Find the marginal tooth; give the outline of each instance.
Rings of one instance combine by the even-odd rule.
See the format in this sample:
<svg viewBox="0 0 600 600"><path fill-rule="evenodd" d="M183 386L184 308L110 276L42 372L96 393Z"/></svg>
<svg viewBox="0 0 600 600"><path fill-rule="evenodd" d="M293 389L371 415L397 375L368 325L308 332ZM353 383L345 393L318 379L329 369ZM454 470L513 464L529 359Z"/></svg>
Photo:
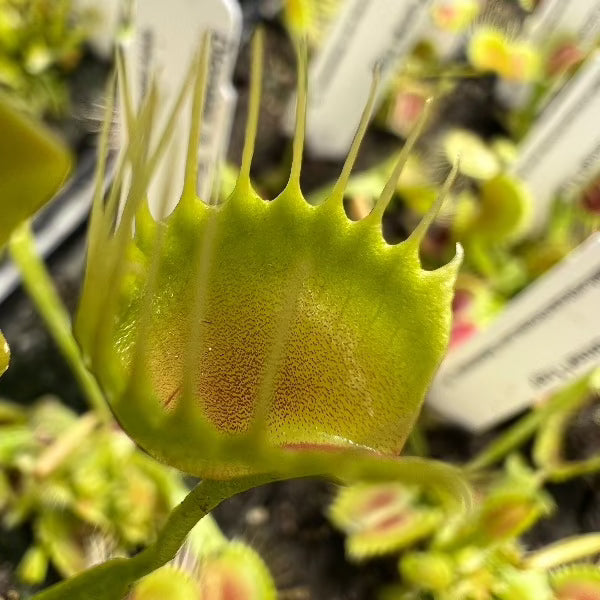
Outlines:
<svg viewBox="0 0 600 600"><path fill-rule="evenodd" d="M147 198L141 203L135 217L135 234L136 244L144 251L152 249L157 233L157 224L152 215L149 206Z"/></svg>
<svg viewBox="0 0 600 600"><path fill-rule="evenodd" d="M115 227L120 200L124 187L130 159L130 151L128 146L127 150L120 155L115 173L104 209L101 231L101 238L105 244L110 239Z"/></svg>
<svg viewBox="0 0 600 600"><path fill-rule="evenodd" d="M130 156L131 162L130 181L122 216L116 228L115 237L120 238L130 239L133 231L132 227L135 216L142 202L146 199L147 189L154 172L148 168L148 147L150 134L152 130L158 101L158 92L155 81L151 83L147 98L140 112L139 119L139 126L135 140L131 140L129 146L134 148ZM123 241L119 243L125 244L127 242Z"/></svg>
<svg viewBox="0 0 600 600"><path fill-rule="evenodd" d="M182 204L194 204L197 198L198 154L202 124L202 116L206 95L211 47L211 35L208 31L203 38L201 51L197 63L194 94L192 103L191 118L186 161L184 183L181 201Z"/></svg>
<svg viewBox="0 0 600 600"><path fill-rule="evenodd" d="M129 82L123 49L118 45L116 55L116 61L120 95L121 101L124 108L125 124L128 140L132 140L134 131L136 130L136 123L133 98Z"/></svg>
<svg viewBox="0 0 600 600"><path fill-rule="evenodd" d="M148 171L154 172L168 147L174 132L184 103L195 79L194 75L196 74L197 63L193 60L183 85L169 114L164 128L157 142L156 146L151 153L148 162Z"/></svg>
<svg viewBox="0 0 600 600"><path fill-rule="evenodd" d="M113 74L107 83L105 96L106 102L103 126L99 142L98 159L95 176L93 201L88 230L88 257L80 305L75 324L75 329L78 335L84 331L88 332L93 329L102 309L96 283L102 280L102 275L106 269L104 251L108 238L109 229L107 225L104 204L106 161L108 157L109 149L109 140L111 131L115 99L116 76ZM81 316L85 314L85 320Z"/></svg>
<svg viewBox="0 0 600 600"><path fill-rule="evenodd" d="M421 220L407 239L401 244L411 250L418 256L420 245L427 232L428 229L437 216L442 206L449 194L457 178L459 170L459 160L457 159L454 164L450 173L444 183L438 197L428 212Z"/></svg>
<svg viewBox="0 0 600 600"><path fill-rule="evenodd" d="M296 110L296 123L293 141L292 158L292 162L289 180L286 189L290 189L294 193L288 194L292 199L296 197L296 191L301 198L300 189L300 177L305 138L306 124L308 79L307 70L307 43L305 38L299 38L296 42L296 50L298 66L298 86Z"/></svg>
<svg viewBox="0 0 600 600"><path fill-rule="evenodd" d="M111 242L106 249L108 266L106 272L108 285L105 300L96 326L94 350L94 358L101 360L102 350L111 346L114 326L114 317L117 312L119 296L122 284L128 270L129 257L127 249L132 237L135 216L141 203L145 197L150 174L145 168L143 146L146 140L143 136L137 136L129 142L131 164L131 179L129 191L121 219ZM140 129L150 133L157 97L156 89L153 85L141 111L138 121ZM113 198L114 206L106 208L116 211L119 194L115 192ZM110 213L108 217L113 218Z"/></svg>
<svg viewBox="0 0 600 600"><path fill-rule="evenodd" d="M371 213L366 219L379 225L382 221L383 215L392 198L401 174L410 154L423 131L431 113L434 102L432 98L428 98L417 122L413 128L400 153L395 167L380 197L377 201Z"/></svg>
<svg viewBox="0 0 600 600"><path fill-rule="evenodd" d="M252 44L251 81L248 111L242 161L236 186L242 186L248 189L251 188L250 175L251 164L255 147L258 124L259 119L264 57L264 33L260 28L255 32Z"/></svg>
<svg viewBox="0 0 600 600"><path fill-rule="evenodd" d="M106 104L105 108L103 125L98 148L98 158L95 175L94 190L93 201L88 234L89 254L93 254L100 242L100 234L101 224L104 214L104 199L106 166L109 150L109 140L112 127L115 98L116 77L113 72L107 83L105 94L105 100Z"/></svg>
<svg viewBox="0 0 600 600"><path fill-rule="evenodd" d="M325 207L343 211L343 197L361 145L365 135L372 116L379 86L380 78L380 64L378 63L373 72L373 76L369 96L363 111L359 125L355 135L349 152L340 175L329 198L324 203Z"/></svg>

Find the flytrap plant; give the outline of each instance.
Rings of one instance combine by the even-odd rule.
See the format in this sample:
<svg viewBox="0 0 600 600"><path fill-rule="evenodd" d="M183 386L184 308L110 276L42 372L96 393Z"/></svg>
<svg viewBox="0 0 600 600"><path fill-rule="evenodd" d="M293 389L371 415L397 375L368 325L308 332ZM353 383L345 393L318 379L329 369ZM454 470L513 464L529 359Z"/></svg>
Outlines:
<svg viewBox="0 0 600 600"><path fill-rule="evenodd" d="M539 78L541 69L541 53L534 45L527 41L521 40L514 40L499 28L483 25L477 28L470 40L467 50L468 59L474 68L482 72L490 72L510 81L519 82L531 82Z"/></svg>
<svg viewBox="0 0 600 600"><path fill-rule="evenodd" d="M381 217L391 194L386 191L368 219L352 224L343 213L341 195L360 141L360 135L336 190L326 202L314 208L302 199L299 182L304 126L305 90L299 94L298 122L290 180L283 194L268 204L253 192L249 177L259 104L260 50L255 51L253 92L243 162L234 192L222 206L207 206L195 196L195 152L200 132L207 57L206 45L192 76L195 89L185 181L180 203L172 214L156 222L145 203L146 187L168 139L176 110L155 149L147 146L156 97L152 92L136 118L126 98L130 142L106 207L97 201L92 217L89 258L76 331L84 353L106 392L113 411L128 433L154 456L198 476L225 479L248 473L297 473L338 470L348 454L352 455L352 471L375 454L397 455L412 424L430 378L442 356L447 342L452 286L461 255L435 273L420 270L418 247L432 213L405 243L388 247L381 238ZM115 224L118 193L125 178L132 179L119 223ZM303 58L299 80L306 78Z"/></svg>
<svg viewBox="0 0 600 600"><path fill-rule="evenodd" d="M476 510L463 519L451 514L444 514L444 509L429 498L417 487L407 488L401 484L395 484L395 490L383 484L371 484L367 486L352 486L341 490L330 509L330 516L335 525L347 533L346 547L349 557L354 560L364 560L391 553L399 553L398 567L401 583L382 589L381 599L474 600L494 600L516 598L526 600L538 600L536 595L503 595L498 592L518 575L525 574L529 579L531 574L521 564L523 554L517 540L518 536L532 525L548 508L548 502L531 473L514 474L515 468L511 466L508 473L496 478L492 483L480 487ZM401 528L396 524L395 544L384 544L391 536L383 526L393 520L403 524ZM426 524L432 514L437 514L437 523L432 526ZM364 526L360 534L353 529L359 523ZM349 505L359 509L353 515L348 509Z"/></svg>
<svg viewBox="0 0 600 600"><path fill-rule="evenodd" d="M84 44L89 38L98 18L93 12L70 0L0 0L0 88L21 109L36 116L63 116L69 104L67 77L77 66L84 52Z"/></svg>
<svg viewBox="0 0 600 600"><path fill-rule="evenodd" d="M177 505L187 490L178 475L137 450L132 441L112 422L104 426L99 416L93 412L78 416L56 399L48 397L40 399L30 410L6 401L0 401L0 524L7 530L30 522L34 534L33 542L23 557L17 571L20 579L27 584L39 584L44 581L49 563L64 577L69 577L98 562L99 548L106 547L115 555L129 555L151 541L173 507Z"/></svg>
<svg viewBox="0 0 600 600"><path fill-rule="evenodd" d="M253 600L275 600L276 596L275 584L265 564L257 553L249 546L239 541L231 541L224 536L211 516L207 515L191 531L185 543L171 562L138 581L133 588L128 600L197 600L198 598L220 600L234 599Z"/></svg>
<svg viewBox="0 0 600 600"><path fill-rule="evenodd" d="M475 508L468 515L451 514L420 486L401 483L362 483L340 488L329 510L330 521L346 535L346 552L350 560L363 561L391 554L398 554L399 583L381 589L380 600L592 600L600 597L600 569L595 559L600 551L600 534L590 533L569 537L532 551L528 549L523 537L536 523L554 510L555 505L545 485L599 472L600 460L597 455L579 457L577 461L564 458L568 427L581 411L597 400L600 387L600 371L596 371L552 395L495 438L464 466L475 484ZM533 442L528 464L518 452L531 438ZM502 469L494 470L493 466L505 459Z"/></svg>
<svg viewBox="0 0 600 600"><path fill-rule="evenodd" d="M196 197L196 160L208 71L209 40L204 45L162 131L156 134L153 119L159 94L153 86L136 114L121 67L120 86L129 141L121 155L110 195L104 203L102 189L113 94L109 94L90 229L87 269L75 330L86 364L96 376L120 425L149 455L205 480L174 510L155 543L131 559L114 559L37 595L36 599L115 599L125 597L134 582L172 559L195 523L223 499L269 480L319 474L341 481L381 479L421 484L437 497L459 509L469 498L468 490L455 469L434 461L398 457L448 342L452 288L462 253L437 271L423 271L419 258L419 245L457 170L448 179L435 206L405 242L391 247L382 240L381 219L422 122L403 149L394 172L372 212L359 222L350 222L342 207L343 193L368 122L375 95L375 86L339 181L325 202L313 207L304 200L299 185L306 107L306 58L300 50L297 122L290 179L283 193L269 204L256 195L249 179L260 102L262 37L255 39L250 107L241 169L234 191L225 203L212 207ZM174 122L192 89L192 119L181 200L172 214L153 218L147 204L147 187L169 144ZM31 268L30 239L20 235L11 250L26 272Z"/></svg>

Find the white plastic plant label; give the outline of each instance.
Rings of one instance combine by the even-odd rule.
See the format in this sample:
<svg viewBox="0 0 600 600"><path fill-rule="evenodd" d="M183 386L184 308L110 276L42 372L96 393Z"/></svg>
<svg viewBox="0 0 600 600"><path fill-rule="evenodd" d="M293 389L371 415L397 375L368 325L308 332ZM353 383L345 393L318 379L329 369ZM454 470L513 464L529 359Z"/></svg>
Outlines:
<svg viewBox="0 0 600 600"><path fill-rule="evenodd" d="M600 33L600 0L577 0L573 1L557 0L544 0L531 17L526 21L526 29L528 37L533 41L542 43L550 37L567 34L573 37L581 49L590 49L597 40Z"/></svg>
<svg viewBox="0 0 600 600"><path fill-rule="evenodd" d="M483 332L451 352L444 361L435 379L428 398L428 404L444 416L475 431L486 429L521 411L549 393L584 375L600 363L600 234L595 234L564 260L513 300L499 317Z"/></svg>
<svg viewBox="0 0 600 600"><path fill-rule="evenodd" d="M306 139L309 150L316 156L327 158L339 158L345 156L350 146L368 97L374 68L378 62L381 66L380 97L384 92L386 83L393 74L400 61L414 46L429 23L430 0L347 0L341 13L332 27L327 40L310 65L307 129ZM288 130L292 130L293 110L289 110L286 126Z"/></svg>
<svg viewBox="0 0 600 600"><path fill-rule="evenodd" d="M134 32L127 49L128 66L133 84L134 97L141 98L150 77L156 78L161 102L157 118L159 126L164 123L189 70L191 62L198 51L205 33L212 32L210 68L199 150L198 195L208 201L214 184L217 168L225 153L229 137L236 95L231 80L232 73L239 44L241 28L241 12L235 0L141 0L136 3L133 22ZM190 122L190 101L184 106L178 121L171 150L178 154L175 172L169 161L163 161L149 191L149 199L152 212L157 216L159 204L158 191L164 189L163 181L168 169L171 194L167 208L172 211L178 201L183 181L185 156Z"/></svg>
<svg viewBox="0 0 600 600"><path fill-rule="evenodd" d="M600 164L600 129L598 120L600 115L600 55L596 54L588 62L548 106L520 145L518 158L512 168L513 173L530 188L534 202L530 233L535 233L543 227L555 198L559 195L567 195L588 181Z"/></svg>

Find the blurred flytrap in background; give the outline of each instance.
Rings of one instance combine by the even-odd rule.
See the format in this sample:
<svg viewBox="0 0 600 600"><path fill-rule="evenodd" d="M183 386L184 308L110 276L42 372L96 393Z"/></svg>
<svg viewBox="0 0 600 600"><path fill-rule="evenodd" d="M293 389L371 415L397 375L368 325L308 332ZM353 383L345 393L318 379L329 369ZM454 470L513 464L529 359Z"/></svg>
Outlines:
<svg viewBox="0 0 600 600"><path fill-rule="evenodd" d="M186 541L173 561L134 584L129 600L154 600L158 598L171 598L175 600L195 600L199 598L212 598L216 600L229 597L251 600L274 600L277 596L274 582L266 566L256 551L242 542L228 540L221 532L211 516L207 515L191 531Z"/></svg>
<svg viewBox="0 0 600 600"><path fill-rule="evenodd" d="M163 524L169 512L180 500L186 489L175 473L160 466L137 450L130 440L116 427L103 427L93 413L78 416L54 398L44 398L29 411L5 401L2 405L0 476L2 483L2 515L4 526L9 529L29 520L34 528L34 545L26 553L19 568L20 575L27 583L40 583L45 579L47 562L51 561L62 576L69 577L94 564L102 557L102 547L109 549L111 554L123 555L152 540L158 527Z"/></svg>
<svg viewBox="0 0 600 600"><path fill-rule="evenodd" d="M490 443L466 467L472 474L476 492L476 510L461 517L447 512L421 488L398 483L357 485L340 489L329 510L330 519L346 536L346 552L350 560L362 561L392 554L399 554L398 569L401 583L381 589L381 600L408 599L457 600L486 598L536 600L540 598L555 600L596 598L600 592L600 569L592 560L600 551L600 535L593 533L571 537L533 551L527 549L526 536L539 520L551 515L557 507L545 487L555 481L563 481L599 469L599 454L580 461L566 461L563 455L567 428L570 420L586 405L597 400L599 379L597 373L557 394ZM534 436L533 464L529 466L519 452L531 436ZM503 462L502 469L492 470L493 465Z"/></svg>
<svg viewBox="0 0 600 600"><path fill-rule="evenodd" d="M95 11L81 8L73 0L3 0L0 4L0 87L20 109L36 116L49 116L56 117L64 115L70 106L68 76L77 66L84 51L84 45L91 35L98 16Z"/></svg>

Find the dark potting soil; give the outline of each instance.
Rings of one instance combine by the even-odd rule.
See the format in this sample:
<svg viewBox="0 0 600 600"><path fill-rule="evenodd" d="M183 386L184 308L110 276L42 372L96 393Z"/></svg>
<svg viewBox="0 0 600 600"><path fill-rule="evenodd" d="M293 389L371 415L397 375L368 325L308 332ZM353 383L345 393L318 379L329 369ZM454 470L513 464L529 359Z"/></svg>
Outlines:
<svg viewBox="0 0 600 600"><path fill-rule="evenodd" d="M297 480L264 486L239 495L223 503L214 514L227 536L243 538L259 550L274 574L282 600L372 600L381 586L397 579L396 557L371 561L361 565L352 564L345 559L343 536L332 527L326 517L327 507L335 491L335 486L319 480ZM12 366L0 382L0 395L27 404L45 394L55 394L70 406L83 411L84 402L70 372L25 294L19 288L0 308L0 325L12 349ZM253 170L255 175L263 176L279 166L290 144L280 133L279 123L295 81L294 55L283 30L274 23L267 26L265 82L258 141ZM585 477L549 488L557 503L556 513L536 526L526 537L526 543L533 548L568 535L600 530L600 477ZM473 115L477 114L477 127L485 133L499 129L490 100L490 80L461 84L455 96L448 99L442 112L447 121L472 124ZM82 227L50 257L49 266L60 294L72 312L76 305L85 257L85 231ZM479 436L473 436L455 426L436 427L428 436L433 456L459 464L474 454L501 429ZM600 453L600 430L597 405L590 405L571 423L566 448L570 459ZM14 569L31 539L31 532L25 527L14 531L0 530L0 597L15 588ZM240 96L235 118L230 157L235 163L239 160L247 100L248 72L248 33L246 31L234 77ZM387 156L400 143L392 135L373 131L364 142L357 168L365 168ZM305 190L315 189L336 177L341 167L339 162L314 161L308 158L303 167L302 181ZM402 214L397 211L386 216L386 234L393 240L405 235ZM244 2L248 25L257 14L256 3Z"/></svg>

